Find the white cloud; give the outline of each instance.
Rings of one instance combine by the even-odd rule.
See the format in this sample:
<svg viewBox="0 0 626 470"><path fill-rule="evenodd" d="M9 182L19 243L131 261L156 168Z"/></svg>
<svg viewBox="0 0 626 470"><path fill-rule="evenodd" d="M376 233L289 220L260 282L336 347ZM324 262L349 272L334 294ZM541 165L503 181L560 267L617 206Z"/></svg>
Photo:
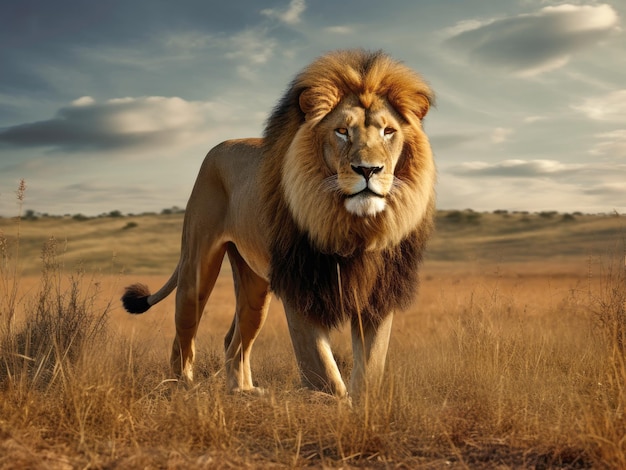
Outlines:
<svg viewBox="0 0 626 470"><path fill-rule="evenodd" d="M563 67L577 53L595 45L619 31L619 18L614 8L608 4L590 5L564 5L544 7L535 13L486 20L481 22L475 20L462 22L445 31L449 36L446 43L456 50L465 55L468 61L476 60L492 66L503 68L521 76L533 76Z"/></svg>
<svg viewBox="0 0 626 470"><path fill-rule="evenodd" d="M88 96L83 96L71 102L72 106L87 106L92 105L96 102L95 101L92 97Z"/></svg>
<svg viewBox="0 0 626 470"><path fill-rule="evenodd" d="M98 104L93 98L85 96L73 101L70 106L59 109L55 116L46 120L28 123L6 128L0 131L0 142L17 147L47 147L67 151L112 149L125 147L157 145L162 146L177 145L195 135L203 135L211 120L224 121L230 114L228 108L211 102L189 101L176 97L131 97L111 99Z"/></svg>
<svg viewBox="0 0 626 470"><path fill-rule="evenodd" d="M257 65L266 63L272 56L277 45L277 41L267 36L264 31L255 29L250 29L235 35L229 39L228 49L231 51L226 54L226 58L240 60L246 65L251 64Z"/></svg>
<svg viewBox="0 0 626 470"><path fill-rule="evenodd" d="M544 116L535 115L531 116L527 116L527 117L523 119L523 122L527 124L534 124L532 123L543 121L547 119L548 118Z"/></svg>
<svg viewBox="0 0 626 470"><path fill-rule="evenodd" d="M161 40L167 48L174 49L179 53L205 49L211 44L211 42L217 40L212 36L196 31L185 31L181 32L171 33L163 38Z"/></svg>
<svg viewBox="0 0 626 470"><path fill-rule="evenodd" d="M590 152L594 155L601 155L616 158L626 159L626 129L616 130L597 134L595 137L600 140Z"/></svg>
<svg viewBox="0 0 626 470"><path fill-rule="evenodd" d="M165 36L161 41L164 47L164 53L161 57L163 61L167 56L176 62L187 59L198 60L207 55L216 54L233 62L238 76L249 81L257 78L257 68L265 64L273 58L278 44L277 40L268 35L268 29L261 26L257 26L241 30L231 35L208 35L204 33L195 31L178 32Z"/></svg>
<svg viewBox="0 0 626 470"><path fill-rule="evenodd" d="M491 141L494 143L501 143L507 141L510 135L514 132L513 129L507 128L495 128L491 135Z"/></svg>
<svg viewBox="0 0 626 470"><path fill-rule="evenodd" d="M571 60L571 55L567 54L557 57L552 59L548 59L540 63L533 67L532 66L527 68L516 71L515 75L523 78L527 78L532 77L556 70L561 68L567 64Z"/></svg>
<svg viewBox="0 0 626 470"><path fill-rule="evenodd" d="M458 22L453 26L444 29L442 32L445 36L450 38L459 35L463 33L481 28L493 23L497 19L486 20L482 21L475 19L468 20L463 20Z"/></svg>
<svg viewBox="0 0 626 470"><path fill-rule="evenodd" d="M540 11L548 15L563 15L562 27L564 31L587 31L606 30L614 28L617 22L617 15L613 7L607 4L597 5L583 5L561 4L563 5L545 7Z"/></svg>
<svg viewBox="0 0 626 470"><path fill-rule="evenodd" d="M590 118L596 120L605 120L626 122L626 89L622 89L610 93L603 96L588 98L583 101L579 104L571 106L572 108L585 114Z"/></svg>
<svg viewBox="0 0 626 470"><path fill-rule="evenodd" d="M353 34L354 32L354 28L350 26L344 25L339 25L337 26L332 26L324 28L324 32L325 31L332 34L342 35L346 35Z"/></svg>
<svg viewBox="0 0 626 470"><path fill-rule="evenodd" d="M268 17L277 19L289 25L294 25L301 22L301 16L306 8L306 4L304 0L291 0L286 10L270 9L265 9L261 11L261 14Z"/></svg>

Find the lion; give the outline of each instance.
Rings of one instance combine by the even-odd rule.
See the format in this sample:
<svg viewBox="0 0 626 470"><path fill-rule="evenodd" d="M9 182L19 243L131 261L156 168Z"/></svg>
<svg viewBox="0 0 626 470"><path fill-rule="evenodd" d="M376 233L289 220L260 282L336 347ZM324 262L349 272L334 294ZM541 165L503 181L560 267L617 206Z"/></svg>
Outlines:
<svg viewBox="0 0 626 470"><path fill-rule="evenodd" d="M297 75L269 117L262 137L227 141L210 150L202 164L185 211L179 263L168 281L153 295L141 283L127 287L121 301L129 313L142 313L176 290L175 333L170 362L174 375L183 382L193 381L194 342L200 320L226 253L232 266L236 303L235 315L225 339L226 385L230 392L264 393L253 382L250 366L251 348L265 321L272 291L282 301L302 383L307 388L341 397L358 397L381 386L394 314L410 305L418 287L418 268L434 221L436 172L432 152L421 122L435 100L431 88L415 71L381 51L372 52L359 49L335 51L319 57ZM353 363L348 387L344 381L330 347L330 332L349 320L351 328Z"/></svg>

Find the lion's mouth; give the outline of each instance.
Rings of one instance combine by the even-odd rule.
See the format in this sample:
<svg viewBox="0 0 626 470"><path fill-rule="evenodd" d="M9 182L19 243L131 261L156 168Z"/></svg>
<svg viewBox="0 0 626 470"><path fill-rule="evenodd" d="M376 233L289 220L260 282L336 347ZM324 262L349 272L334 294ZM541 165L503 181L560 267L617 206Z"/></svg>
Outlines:
<svg viewBox="0 0 626 470"><path fill-rule="evenodd" d="M351 194L346 195L346 198L349 199L354 198L359 196L364 197L376 197L384 199L385 196L381 194L377 193L369 188L370 187L367 187L362 190L358 192Z"/></svg>

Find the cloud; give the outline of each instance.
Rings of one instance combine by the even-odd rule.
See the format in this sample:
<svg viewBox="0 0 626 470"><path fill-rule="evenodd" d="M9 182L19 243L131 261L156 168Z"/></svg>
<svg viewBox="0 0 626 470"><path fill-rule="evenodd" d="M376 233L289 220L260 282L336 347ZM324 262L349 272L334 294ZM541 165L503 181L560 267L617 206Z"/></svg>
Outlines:
<svg viewBox="0 0 626 470"><path fill-rule="evenodd" d="M481 161L468 162L451 167L450 170L453 174L472 177L494 176L524 178L532 177L555 176L562 176L578 172L586 166L582 164L566 164L553 160L527 160L513 159L494 163L481 162Z"/></svg>
<svg viewBox="0 0 626 470"><path fill-rule="evenodd" d="M584 194L594 195L598 195L610 197L618 196L622 198L621 202L626 195L626 182L614 182L612 183L603 183L588 187L584 189Z"/></svg>
<svg viewBox="0 0 626 470"><path fill-rule="evenodd" d="M451 47L467 56L468 61L477 61L510 71L520 76L533 76L563 67L573 55L600 42L619 30L619 18L613 7L607 4L591 5L578 5L565 4L561 5L545 7L534 13L488 20L483 22L467 21L460 23L446 31L449 36L445 42Z"/></svg>
<svg viewBox="0 0 626 470"><path fill-rule="evenodd" d="M599 97L587 98L579 104L571 106L572 108L585 114L590 118L596 120L617 121L626 122L626 89L621 89Z"/></svg>
<svg viewBox="0 0 626 470"><path fill-rule="evenodd" d="M338 25L336 26L331 26L324 28L324 31L332 34L343 35L349 35L354 33L354 29L352 26L342 25Z"/></svg>
<svg viewBox="0 0 626 470"><path fill-rule="evenodd" d="M600 141L593 148L590 153L594 155L600 155L615 158L626 159L626 129L620 129L608 132L600 133L595 136Z"/></svg>
<svg viewBox="0 0 626 470"><path fill-rule="evenodd" d="M491 135L491 141L494 143L501 143L507 141L510 135L514 133L513 129L507 128L500 128L501 127L494 129L494 130Z"/></svg>
<svg viewBox="0 0 626 470"><path fill-rule="evenodd" d="M116 98L98 104L93 98L85 96L73 101L69 106L61 108L51 119L23 124L0 129L0 143L20 147L47 147L65 151L90 150L103 150L137 146L176 144L196 133L200 133L212 115L221 116L221 111L215 103L186 101L177 97L162 97Z"/></svg>
<svg viewBox="0 0 626 470"><path fill-rule="evenodd" d="M466 207L469 203L474 210L494 209L494 200L502 208L517 210L539 210L556 209L564 211L581 211L601 212L615 210L626 211L624 204L626 193L626 164L604 163L564 163L553 160L507 160L491 164L483 161L469 162L440 168L441 207Z"/></svg>
<svg viewBox="0 0 626 470"><path fill-rule="evenodd" d="M294 25L301 22L301 16L306 8L305 0L291 0L287 9L286 10L268 9L261 10L261 14L268 17L277 19L289 25Z"/></svg>
<svg viewBox="0 0 626 470"><path fill-rule="evenodd" d="M266 63L272 56L277 44L276 40L267 37L263 31L254 29L256 30L246 30L235 35L228 40L228 48L231 50L225 56L230 59L240 60L246 64L251 64L258 65Z"/></svg>
<svg viewBox="0 0 626 470"><path fill-rule="evenodd" d="M547 120L547 117L543 116L535 115L531 116L529 116L523 119L523 122L526 124L533 124L533 123L542 121Z"/></svg>
<svg viewBox="0 0 626 470"><path fill-rule="evenodd" d="M450 133L448 134L434 134L430 136L430 141L432 146L435 151L451 149L456 148L465 144L480 139L474 134Z"/></svg>

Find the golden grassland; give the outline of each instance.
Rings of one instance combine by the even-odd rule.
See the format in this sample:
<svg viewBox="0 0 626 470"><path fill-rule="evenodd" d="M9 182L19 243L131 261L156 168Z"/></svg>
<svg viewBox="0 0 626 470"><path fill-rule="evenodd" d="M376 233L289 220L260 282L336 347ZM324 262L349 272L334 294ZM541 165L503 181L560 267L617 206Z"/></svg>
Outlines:
<svg viewBox="0 0 626 470"><path fill-rule="evenodd" d="M425 261L419 294L413 307L395 317L385 385L380 394L352 406L301 389L281 305L276 300L255 347L252 369L259 384L271 392L262 398L225 394L223 379L222 339L232 319L234 304L229 270L226 264L205 313L198 338L197 383L191 390L177 388L170 380L168 359L173 333L173 295L140 317L125 314L118 301L125 284L141 280L155 289L166 280L177 261L182 214L84 219L42 217L36 220L0 219L0 468L291 468L295 467L380 468L626 468L626 366L623 341L626 318L625 226L623 217L551 214L484 214L467 211L443 211L438 215L438 228ZM348 333L342 330L333 336L337 358L346 376L352 366Z"/></svg>

